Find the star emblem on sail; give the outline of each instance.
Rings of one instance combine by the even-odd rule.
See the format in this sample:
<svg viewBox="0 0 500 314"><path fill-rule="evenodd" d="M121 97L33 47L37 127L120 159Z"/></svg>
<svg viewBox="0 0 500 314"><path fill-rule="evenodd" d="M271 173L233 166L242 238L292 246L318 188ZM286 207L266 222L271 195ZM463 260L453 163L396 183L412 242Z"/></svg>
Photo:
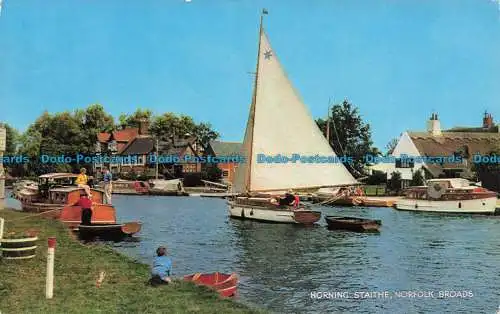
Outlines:
<svg viewBox="0 0 500 314"><path fill-rule="evenodd" d="M261 28L254 93L247 124L241 155L246 157L246 163L241 164L237 169L234 186L234 192L241 193L250 192L283 191L294 189L333 187L359 184L342 163L304 163L300 161L284 163L274 163L258 162L258 155L274 156L278 155L290 157L295 154L303 156L336 156L308 109L288 78L263 28Z"/></svg>

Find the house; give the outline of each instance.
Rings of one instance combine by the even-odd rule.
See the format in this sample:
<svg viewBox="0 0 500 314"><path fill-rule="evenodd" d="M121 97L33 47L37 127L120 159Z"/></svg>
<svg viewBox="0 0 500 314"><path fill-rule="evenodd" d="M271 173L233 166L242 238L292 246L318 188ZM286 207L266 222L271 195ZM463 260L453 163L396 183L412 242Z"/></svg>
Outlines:
<svg viewBox="0 0 500 314"><path fill-rule="evenodd" d="M203 155L203 147L195 136L187 135L183 137L173 137L166 141L159 142L159 156L168 156L175 157L181 162L173 163L162 163L163 167L162 168L172 177L178 178L190 173L200 173L202 168L202 163L196 159Z"/></svg>
<svg viewBox="0 0 500 314"><path fill-rule="evenodd" d="M147 123L143 122L139 128L126 128L121 130L117 130L110 133L102 132L97 134L97 141L95 150L97 155L113 157L120 156L127 147L139 136L146 136L147 132ZM109 167L110 171L114 173L120 173L122 170L122 166L131 167L131 163L123 162L113 162L106 164L97 161L94 165L94 169L98 174L102 169L104 167Z"/></svg>
<svg viewBox="0 0 500 314"><path fill-rule="evenodd" d="M239 156L242 147L242 143L232 142L211 141L208 146L207 150L205 153L206 156L222 157L226 157ZM227 163L218 163L217 166L222 172L222 180L228 183L233 183L235 174L238 164L233 162Z"/></svg>
<svg viewBox="0 0 500 314"><path fill-rule="evenodd" d="M427 123L427 131L423 132L408 131L401 134L398 143L389 157L386 164L380 163L371 167L372 170L386 171L389 180L393 171L401 172L403 189L408 186L415 171L423 169L427 178L448 177L457 177L470 178L474 177L473 167L475 155L486 155L497 148L500 141L500 126L494 124L492 115L485 112L481 127L458 127L447 130L442 130L437 114L433 113Z"/></svg>

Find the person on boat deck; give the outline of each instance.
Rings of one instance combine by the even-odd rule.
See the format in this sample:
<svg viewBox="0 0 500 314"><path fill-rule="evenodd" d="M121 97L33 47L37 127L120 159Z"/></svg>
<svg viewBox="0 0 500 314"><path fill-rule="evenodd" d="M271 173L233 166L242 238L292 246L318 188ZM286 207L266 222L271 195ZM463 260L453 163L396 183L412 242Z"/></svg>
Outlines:
<svg viewBox="0 0 500 314"><path fill-rule="evenodd" d="M79 188L80 187L84 188L87 195L90 200L92 196L91 195L90 188L87 183L88 183L88 178L86 174L86 170L85 168L81 168L80 173L77 177L76 182L75 182Z"/></svg>
<svg viewBox="0 0 500 314"><path fill-rule="evenodd" d="M92 202L86 195L82 195L79 200L77 205L81 207L82 211L81 212L81 224L84 225L91 225L92 209L91 211Z"/></svg>
<svg viewBox="0 0 500 314"><path fill-rule="evenodd" d="M291 190L288 190L284 197L279 199L279 205L282 206L297 206L298 204L296 201L296 197L293 195Z"/></svg>
<svg viewBox="0 0 500 314"><path fill-rule="evenodd" d="M151 275L152 273L153 280L160 279L164 283L171 283L171 279L170 277L172 269L172 260L167 255L166 247L160 246L156 251L157 255L153 261L152 270Z"/></svg>
<svg viewBox="0 0 500 314"><path fill-rule="evenodd" d="M111 205L112 203L111 196L112 198L112 175L108 168L104 168L104 174L103 179L104 183L105 201L105 203Z"/></svg>

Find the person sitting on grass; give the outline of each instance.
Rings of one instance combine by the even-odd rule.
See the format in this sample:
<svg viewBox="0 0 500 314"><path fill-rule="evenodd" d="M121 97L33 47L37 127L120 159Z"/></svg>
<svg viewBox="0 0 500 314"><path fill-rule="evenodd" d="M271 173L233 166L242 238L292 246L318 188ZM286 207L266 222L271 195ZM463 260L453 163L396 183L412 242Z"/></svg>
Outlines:
<svg viewBox="0 0 500 314"><path fill-rule="evenodd" d="M171 258L166 255L167 254L166 247L160 246L156 251L157 256L154 258L152 268L152 277L150 281L153 286L160 284L167 284L172 282L170 277L172 269L172 262Z"/></svg>

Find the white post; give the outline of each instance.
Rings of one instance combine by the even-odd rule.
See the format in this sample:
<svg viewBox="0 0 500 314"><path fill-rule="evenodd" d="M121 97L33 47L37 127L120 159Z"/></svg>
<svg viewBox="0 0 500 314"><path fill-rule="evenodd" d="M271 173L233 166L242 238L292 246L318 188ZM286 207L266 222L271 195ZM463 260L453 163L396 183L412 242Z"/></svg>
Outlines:
<svg viewBox="0 0 500 314"><path fill-rule="evenodd" d="M55 251L56 239L55 237L52 237L48 238L48 244L47 265L46 290L46 298L48 299L52 299L53 295L54 270L54 263Z"/></svg>
<svg viewBox="0 0 500 314"><path fill-rule="evenodd" d="M3 237L4 228L4 224L5 220L2 218L0 218L0 239L4 238Z"/></svg>

